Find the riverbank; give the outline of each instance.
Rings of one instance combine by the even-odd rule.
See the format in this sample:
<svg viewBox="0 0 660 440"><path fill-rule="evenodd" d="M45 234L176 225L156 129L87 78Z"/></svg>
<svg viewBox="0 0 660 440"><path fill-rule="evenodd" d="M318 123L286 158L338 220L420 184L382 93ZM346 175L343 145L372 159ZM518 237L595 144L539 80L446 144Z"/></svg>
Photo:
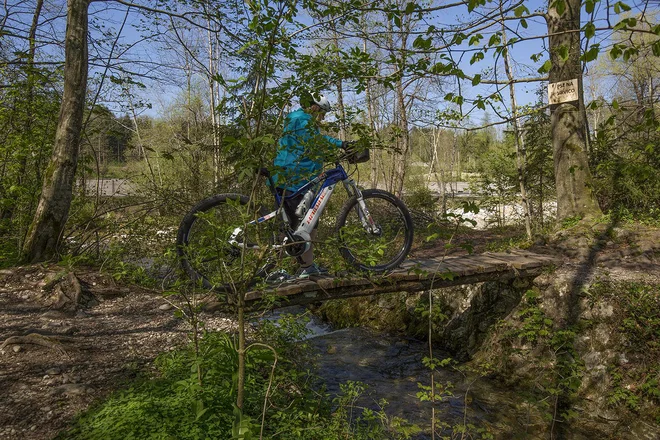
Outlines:
<svg viewBox="0 0 660 440"><path fill-rule="evenodd" d="M435 349L447 349L451 356L465 362L464 367L498 381L519 393L519 400L510 412L527 410L529 426L515 435L525 431L530 438L562 438L581 439L602 438L633 439L660 438L660 360L657 342L660 338L660 230L642 225L601 225L577 225L571 230L562 230L543 243L543 249L563 258L564 264L538 277L533 284L515 283L493 283L436 290L412 295L399 294L334 302L322 305L317 312L325 318L342 326L366 326L382 332L395 331L424 338L431 327ZM540 251L538 243L530 248Z"/></svg>

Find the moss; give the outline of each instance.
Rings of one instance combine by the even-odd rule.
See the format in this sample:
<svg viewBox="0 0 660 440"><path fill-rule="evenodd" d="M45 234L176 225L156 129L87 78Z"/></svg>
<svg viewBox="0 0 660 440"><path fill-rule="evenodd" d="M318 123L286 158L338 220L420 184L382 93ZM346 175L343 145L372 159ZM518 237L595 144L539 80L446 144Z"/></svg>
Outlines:
<svg viewBox="0 0 660 440"><path fill-rule="evenodd" d="M314 311L323 318L339 328L362 326L384 331L405 331L410 321L410 316L406 307L406 294L393 293L384 295L338 300L325 302Z"/></svg>

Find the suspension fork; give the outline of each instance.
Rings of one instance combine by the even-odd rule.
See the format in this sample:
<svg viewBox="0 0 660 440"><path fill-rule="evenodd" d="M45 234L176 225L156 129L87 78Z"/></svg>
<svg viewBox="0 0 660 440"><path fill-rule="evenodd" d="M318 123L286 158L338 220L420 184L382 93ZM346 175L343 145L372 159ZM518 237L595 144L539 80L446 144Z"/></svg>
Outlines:
<svg viewBox="0 0 660 440"><path fill-rule="evenodd" d="M366 205L361 191L352 179L347 179L343 181L343 183L349 196L355 196L357 200L357 203L355 207L358 217L366 231L373 234L380 234L381 230L380 228L373 219Z"/></svg>

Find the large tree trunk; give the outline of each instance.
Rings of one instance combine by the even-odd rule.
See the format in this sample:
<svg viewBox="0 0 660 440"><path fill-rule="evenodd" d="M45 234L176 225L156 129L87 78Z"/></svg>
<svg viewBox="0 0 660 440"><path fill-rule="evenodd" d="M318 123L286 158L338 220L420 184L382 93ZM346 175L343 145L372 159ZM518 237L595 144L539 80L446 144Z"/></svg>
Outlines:
<svg viewBox="0 0 660 440"><path fill-rule="evenodd" d="M600 215L601 211L592 192L592 179L588 164L586 145L586 123L583 112L579 108L580 100L551 105L551 115L552 137L557 195L557 221L572 217L588 218ZM551 84L562 81L578 79L578 95L583 94L580 61L580 0L565 0L565 9L561 15L556 8L557 2L551 2L547 16L550 51L550 59L553 64L548 76ZM560 55L562 46L568 49L568 58L564 60Z"/></svg>
<svg viewBox="0 0 660 440"><path fill-rule="evenodd" d="M88 61L87 50L88 10L89 0L68 0L68 6L65 48L64 91L51 161L45 172L41 196L23 250L24 260L31 262L41 261L51 258L56 255L59 241L68 217L78 157L86 93Z"/></svg>

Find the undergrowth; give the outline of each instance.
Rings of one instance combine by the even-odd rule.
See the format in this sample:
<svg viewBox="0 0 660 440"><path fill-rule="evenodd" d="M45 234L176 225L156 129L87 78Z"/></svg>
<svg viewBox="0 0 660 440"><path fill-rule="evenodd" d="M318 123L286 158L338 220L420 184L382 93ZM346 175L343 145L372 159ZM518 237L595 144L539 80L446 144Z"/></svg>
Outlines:
<svg viewBox="0 0 660 440"><path fill-rule="evenodd" d="M256 336L260 342L253 342L247 353L246 399L242 412L235 407L238 354L236 342L232 336L222 333L205 333L197 350L193 344L178 350L161 354L154 363L158 374L142 377L125 389L115 393L106 400L80 416L73 426L58 436L59 440L190 439L252 439L256 438L301 439L405 439L418 432L418 428L398 418L390 418L385 413L386 402L381 402L380 410L369 410L356 406L357 399L365 393L366 387L360 383L350 382L342 385L340 394L334 398L316 388L318 383L310 367L310 356L300 338L305 330L299 320L286 317L278 322L262 321Z"/></svg>
<svg viewBox="0 0 660 440"><path fill-rule="evenodd" d="M623 406L634 412L649 411L659 424L660 421L660 286L637 282L602 280L591 286L589 293L593 301L605 301L616 306L616 324L625 342L625 362L610 366L609 371L612 382L607 402L614 407Z"/></svg>

